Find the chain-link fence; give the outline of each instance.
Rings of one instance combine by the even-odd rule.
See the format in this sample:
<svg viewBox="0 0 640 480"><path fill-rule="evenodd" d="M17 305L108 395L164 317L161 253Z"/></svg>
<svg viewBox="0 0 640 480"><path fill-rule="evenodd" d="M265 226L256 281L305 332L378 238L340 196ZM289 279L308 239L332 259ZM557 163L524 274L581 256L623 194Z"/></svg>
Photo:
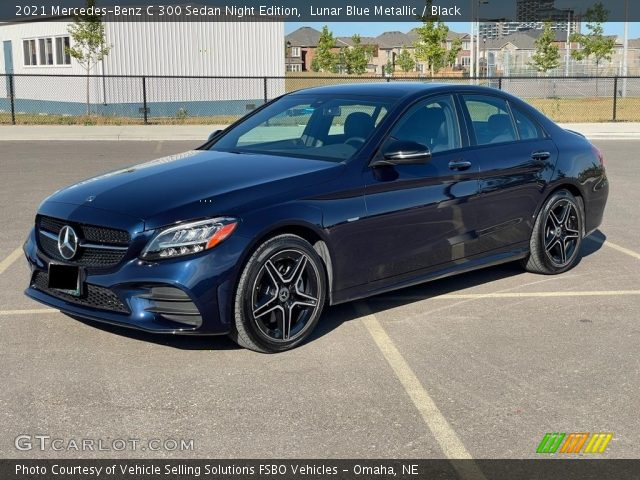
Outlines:
<svg viewBox="0 0 640 480"><path fill-rule="evenodd" d="M640 121L640 77L503 77L474 79L466 77L445 78L338 76L234 77L102 76L0 74L0 123L11 124L206 124L229 124L269 100L288 92L311 87L344 83L390 82L405 81L429 83L433 82L484 85L503 90L522 98L558 122Z"/></svg>

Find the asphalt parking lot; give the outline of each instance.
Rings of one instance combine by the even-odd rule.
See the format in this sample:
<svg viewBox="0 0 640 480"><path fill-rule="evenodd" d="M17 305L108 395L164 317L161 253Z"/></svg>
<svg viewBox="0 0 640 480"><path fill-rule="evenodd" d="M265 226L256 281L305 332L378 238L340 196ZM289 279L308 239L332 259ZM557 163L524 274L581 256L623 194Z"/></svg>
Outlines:
<svg viewBox="0 0 640 480"><path fill-rule="evenodd" d="M58 188L94 174L191 148L194 142L95 142L0 142L0 166L2 171L0 249L0 382L0 458L176 457L181 458L432 458L437 457L532 458L545 432L612 432L614 436L603 456L614 458L639 457L640 358L640 188L639 141L596 141L604 152L612 188L603 226L584 243L584 258L574 270L554 278L525 273L513 263L328 309L311 341L297 350L277 355L263 355L240 349L227 338L188 338L155 336L75 320L26 298L22 292L28 281L28 271L19 251L41 199ZM16 450L14 440L20 434L66 439L137 439L193 439L193 450L55 451L50 449Z"/></svg>

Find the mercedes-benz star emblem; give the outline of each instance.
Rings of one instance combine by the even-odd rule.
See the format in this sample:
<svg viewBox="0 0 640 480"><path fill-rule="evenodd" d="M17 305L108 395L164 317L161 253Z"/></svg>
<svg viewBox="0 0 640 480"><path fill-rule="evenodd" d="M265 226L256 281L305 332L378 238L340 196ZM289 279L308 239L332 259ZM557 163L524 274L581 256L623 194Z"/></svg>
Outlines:
<svg viewBox="0 0 640 480"><path fill-rule="evenodd" d="M78 245L78 236L71 226L65 225L60 231L58 237L58 250L61 255L64 259L69 260L73 258L77 251Z"/></svg>

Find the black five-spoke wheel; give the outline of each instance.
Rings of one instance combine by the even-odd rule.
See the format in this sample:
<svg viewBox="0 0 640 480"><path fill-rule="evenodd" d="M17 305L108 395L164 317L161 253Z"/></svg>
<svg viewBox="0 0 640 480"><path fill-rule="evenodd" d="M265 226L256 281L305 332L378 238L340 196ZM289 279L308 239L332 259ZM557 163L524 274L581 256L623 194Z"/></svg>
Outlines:
<svg viewBox="0 0 640 480"><path fill-rule="evenodd" d="M237 286L235 308L235 330L231 336L241 345L260 352L275 352L290 349L302 343L312 331L321 313L324 304L326 286L324 265L322 260L310 244L301 238L290 234L285 234L270 239L259 246L247 262Z"/></svg>
<svg viewBox="0 0 640 480"><path fill-rule="evenodd" d="M578 211L575 204L567 199L559 199L549 210L546 218L545 227L545 252L548 257L557 267L562 268L573 258L576 249L579 243L580 236L578 216Z"/></svg>
<svg viewBox="0 0 640 480"><path fill-rule="evenodd" d="M320 306L319 302L320 274L308 255L301 251L292 249L277 252L264 262L254 282L252 304L252 313L253 319L261 332L272 340L277 342L290 341L303 334L309 320Z"/></svg>
<svg viewBox="0 0 640 480"><path fill-rule="evenodd" d="M537 273L552 274L561 273L573 267L578 261L584 231L583 222L584 216L581 202L576 199L571 193L565 190L559 190L550 196L541 210L535 222L530 243L530 254L524 261L525 268L529 271Z"/></svg>

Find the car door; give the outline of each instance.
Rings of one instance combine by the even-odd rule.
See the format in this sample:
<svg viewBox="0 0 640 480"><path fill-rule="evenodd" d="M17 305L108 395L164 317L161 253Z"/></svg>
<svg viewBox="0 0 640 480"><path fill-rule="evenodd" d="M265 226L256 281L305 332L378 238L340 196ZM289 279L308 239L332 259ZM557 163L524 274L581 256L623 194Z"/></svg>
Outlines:
<svg viewBox="0 0 640 480"><path fill-rule="evenodd" d="M394 141L410 141L427 146L431 151L431 158L421 164L385 165L367 168L364 177L367 218L360 227L366 236L366 258L370 282L382 281L405 274L409 274L460 259L467 255L466 247L470 234L475 228L474 200L479 190L477 175L480 169L474 162L463 138L459 120L459 109L453 96L442 95L419 101L406 111L391 130L377 155L382 156L386 145Z"/></svg>
<svg viewBox="0 0 640 480"><path fill-rule="evenodd" d="M476 254L529 242L534 214L541 200L545 179L552 172L558 153L555 143L546 136L541 126L525 112L512 105L501 96L471 94L460 96L469 128L471 140L476 145L474 160L480 167L480 197L476 203L478 216L477 223L476 240L469 245L469 253Z"/></svg>

